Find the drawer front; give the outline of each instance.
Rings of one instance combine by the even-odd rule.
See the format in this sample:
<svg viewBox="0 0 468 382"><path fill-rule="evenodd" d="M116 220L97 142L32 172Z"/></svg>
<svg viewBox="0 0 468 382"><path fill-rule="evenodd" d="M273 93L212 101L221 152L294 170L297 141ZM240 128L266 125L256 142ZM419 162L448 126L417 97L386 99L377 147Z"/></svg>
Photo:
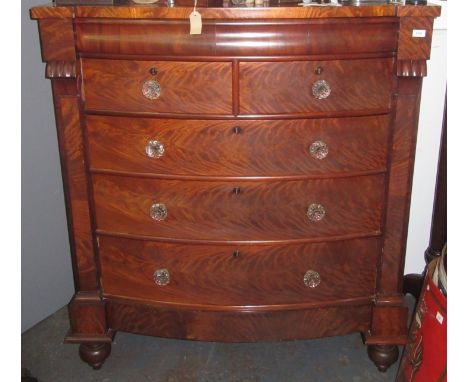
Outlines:
<svg viewBox="0 0 468 382"><path fill-rule="evenodd" d="M322 20L314 19L290 20L286 23L280 20L257 20L250 22L235 20L210 20L203 17L203 33L199 35L188 35L189 25L188 16L183 20L154 20L149 21L122 19L111 20L79 18L75 21L78 52L84 54L137 55L187 56L271 56L351 54L388 53L396 51L398 35L399 20L395 18L329 18L325 25Z"/></svg>
<svg viewBox="0 0 468 382"><path fill-rule="evenodd" d="M218 246L171 244L101 236L100 241L101 277L104 294L169 303L238 306L273 305L322 302L371 296L374 292L379 244L379 238L353 240L340 242L285 246Z"/></svg>
<svg viewBox="0 0 468 382"><path fill-rule="evenodd" d="M267 114L318 113L356 111L371 109L390 110L392 84L393 58L383 59L283 62L246 62L240 63L240 108L241 114Z"/></svg>
<svg viewBox="0 0 468 382"><path fill-rule="evenodd" d="M92 116L87 118L91 168L137 173L174 174L200 176L273 176L316 175L336 173L373 171L385 169L386 163L389 117L385 115L372 117L289 120L240 121L213 121L177 120Z"/></svg>
<svg viewBox="0 0 468 382"><path fill-rule="evenodd" d="M83 65L84 87L87 110L93 110L125 112L187 113L192 114L232 114L232 86L231 63L221 62L210 63L204 62L139 61L84 59ZM156 88L154 81L159 85L159 96ZM156 70L151 74L152 67Z"/></svg>
<svg viewBox="0 0 468 382"><path fill-rule="evenodd" d="M317 238L328 238L334 236L379 234L383 196L384 174L380 175L333 179L263 182L248 181L226 182L164 180L102 175L93 176L94 197L96 210L97 228L102 231L176 239L220 241L226 240L247 241L272 241Z"/></svg>

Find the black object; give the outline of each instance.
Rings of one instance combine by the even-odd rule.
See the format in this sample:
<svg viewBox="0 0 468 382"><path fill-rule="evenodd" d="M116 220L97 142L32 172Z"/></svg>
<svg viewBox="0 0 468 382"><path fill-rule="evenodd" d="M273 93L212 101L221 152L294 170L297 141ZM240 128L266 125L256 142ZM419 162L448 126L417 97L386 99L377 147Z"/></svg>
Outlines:
<svg viewBox="0 0 468 382"><path fill-rule="evenodd" d="M427 5L427 0L406 0L405 4L408 5Z"/></svg>

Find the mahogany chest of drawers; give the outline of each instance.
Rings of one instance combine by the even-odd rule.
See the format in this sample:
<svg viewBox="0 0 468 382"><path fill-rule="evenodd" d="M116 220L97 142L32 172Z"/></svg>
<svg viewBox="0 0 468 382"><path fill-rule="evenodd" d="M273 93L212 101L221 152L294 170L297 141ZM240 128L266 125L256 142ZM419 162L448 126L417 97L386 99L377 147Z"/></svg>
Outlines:
<svg viewBox="0 0 468 382"><path fill-rule="evenodd" d="M121 1L119 5L42 6L31 9L32 18L38 19L46 75L52 83L68 215L76 291L69 305L71 329L65 341L80 344L80 357L97 369L109 354L114 332L123 331L166 337L213 341L292 340L361 332L372 359L382 371L397 359L398 345L406 343L407 312L401 292L407 226L421 86L430 52L433 18L439 14L439 7L390 5L304 7L266 3L264 8L237 8L226 2L207 1L198 8L203 18L202 34L190 36L188 17L193 8L190 2L137 6Z"/></svg>

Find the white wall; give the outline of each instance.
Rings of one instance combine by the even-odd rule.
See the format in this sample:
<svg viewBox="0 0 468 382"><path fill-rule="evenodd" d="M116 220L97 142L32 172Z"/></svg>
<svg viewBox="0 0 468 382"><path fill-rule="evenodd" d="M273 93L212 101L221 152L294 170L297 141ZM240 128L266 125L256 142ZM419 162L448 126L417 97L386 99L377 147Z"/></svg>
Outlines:
<svg viewBox="0 0 468 382"><path fill-rule="evenodd" d="M424 253L429 244L430 232L440 144L443 116L447 76L447 65L446 61L447 53L447 25L446 18L447 10L447 1L431 0L431 3L442 5L442 15L435 20L432 44L431 58L428 62L428 75L423 81L423 87L419 123L411 204L406 256L405 273L421 273L425 267Z"/></svg>
<svg viewBox="0 0 468 382"><path fill-rule="evenodd" d="M21 260L21 324L22 332L48 316L67 303L72 296L74 291L62 182L60 175L59 157L54 117L50 81L45 78L45 65L41 59L37 22L30 19L29 8L34 5L44 4L45 0L22 0L21 5L21 13L22 33L21 37L22 63L21 87L22 149L21 179L22 183L21 234L22 247Z"/></svg>

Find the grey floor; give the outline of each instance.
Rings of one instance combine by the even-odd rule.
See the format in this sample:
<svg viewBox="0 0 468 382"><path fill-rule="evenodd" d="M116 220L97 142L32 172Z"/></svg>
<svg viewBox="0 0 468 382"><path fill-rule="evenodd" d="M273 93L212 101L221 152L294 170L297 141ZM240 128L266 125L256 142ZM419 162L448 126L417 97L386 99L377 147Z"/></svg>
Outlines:
<svg viewBox="0 0 468 382"><path fill-rule="evenodd" d="M80 360L78 354L78 345L66 345L61 342L68 329L68 317L66 308L64 307L22 335L22 367L28 368L32 374L41 382L81 382L90 381L111 382L138 381L177 382L313 382L330 381L335 382L394 381L398 366L398 361L385 373L380 373L369 359L359 334L310 340L268 343L235 344L198 342L164 339L124 333L116 333L111 354L101 369L96 372ZM408 298L408 305L413 306L412 298Z"/></svg>

